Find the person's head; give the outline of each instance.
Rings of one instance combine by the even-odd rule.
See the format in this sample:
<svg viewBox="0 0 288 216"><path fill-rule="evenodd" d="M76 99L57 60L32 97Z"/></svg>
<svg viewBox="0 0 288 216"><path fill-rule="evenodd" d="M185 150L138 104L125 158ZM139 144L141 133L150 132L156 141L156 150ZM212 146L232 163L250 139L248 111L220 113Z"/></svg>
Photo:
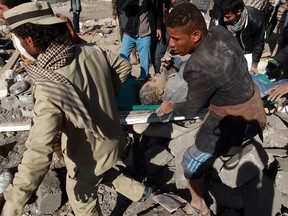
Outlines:
<svg viewBox="0 0 288 216"><path fill-rule="evenodd" d="M206 23L203 16L196 6L190 3L182 3L173 9L169 14L165 22L165 23L168 28L168 32L170 36L169 45L172 49L173 53L181 55L185 55L194 51L198 46L202 40L207 34L207 30Z"/></svg>
<svg viewBox="0 0 288 216"><path fill-rule="evenodd" d="M67 27L66 22L56 17L53 12L48 2L42 2L31 2L19 5L5 12L4 16L12 32L20 41L21 46L32 56L35 58L42 52L44 52L54 39L58 36L67 33Z"/></svg>
<svg viewBox="0 0 288 216"><path fill-rule="evenodd" d="M174 7L178 6L180 4L189 2L189 0L172 0L170 1L173 6Z"/></svg>
<svg viewBox="0 0 288 216"><path fill-rule="evenodd" d="M220 4L220 9L223 16L224 22L228 24L233 24L237 22L240 19L242 11L244 10L245 5L243 1L244 0L222 0Z"/></svg>
<svg viewBox="0 0 288 216"><path fill-rule="evenodd" d="M12 8L21 4L31 2L31 0L0 0L0 17L3 18L3 13L8 10Z"/></svg>

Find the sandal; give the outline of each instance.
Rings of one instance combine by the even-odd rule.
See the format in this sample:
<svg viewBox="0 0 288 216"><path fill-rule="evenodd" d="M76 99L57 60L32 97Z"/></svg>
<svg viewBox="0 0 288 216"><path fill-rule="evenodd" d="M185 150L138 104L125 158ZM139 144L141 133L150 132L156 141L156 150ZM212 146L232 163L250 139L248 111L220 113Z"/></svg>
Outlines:
<svg viewBox="0 0 288 216"><path fill-rule="evenodd" d="M194 207L188 202L182 209L186 215L193 216L212 216L210 209L209 208L209 212L205 214L202 214L200 210L199 210Z"/></svg>

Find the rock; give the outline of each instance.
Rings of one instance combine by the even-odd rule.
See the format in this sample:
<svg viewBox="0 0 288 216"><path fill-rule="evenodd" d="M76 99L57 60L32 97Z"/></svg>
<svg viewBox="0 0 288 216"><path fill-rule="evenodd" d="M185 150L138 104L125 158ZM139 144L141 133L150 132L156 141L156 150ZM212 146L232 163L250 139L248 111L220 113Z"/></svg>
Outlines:
<svg viewBox="0 0 288 216"><path fill-rule="evenodd" d="M254 143L252 144L248 144L242 151L242 153L235 155L225 163L219 174L221 181L228 186L234 188L242 186L250 180L255 176L259 174L267 164L268 157L266 153L262 147L260 143Z"/></svg>
<svg viewBox="0 0 288 216"><path fill-rule="evenodd" d="M144 153L146 173L147 175L151 175L155 173L173 159L173 157L163 146L159 145L156 145L151 147Z"/></svg>
<svg viewBox="0 0 288 216"><path fill-rule="evenodd" d="M61 205L62 196L62 192L60 186L60 182L56 175L56 172L52 171L51 171L46 174L46 175L43 180L36 193L38 197L37 201L37 206L40 213L45 214L53 214Z"/></svg>
<svg viewBox="0 0 288 216"><path fill-rule="evenodd" d="M176 156L178 152L179 152L195 143L195 136L201 124L202 123L197 121L194 123L190 124L189 129L191 130L189 131L188 131L182 135L170 141L169 145L168 147L170 148L172 156Z"/></svg>
<svg viewBox="0 0 288 216"><path fill-rule="evenodd" d="M231 188L221 183L214 182L211 186L209 191L216 201L217 205L219 205L224 206L229 208L240 209L244 207L244 203L243 194L242 188L231 189Z"/></svg>
<svg viewBox="0 0 288 216"><path fill-rule="evenodd" d="M276 130L281 129L279 130L287 129L287 127L279 117L273 114L272 115L268 115L266 116L267 120L267 124L275 129L278 129Z"/></svg>
<svg viewBox="0 0 288 216"><path fill-rule="evenodd" d="M273 180L265 175L261 172L256 176L244 186L244 192L243 190L245 204L244 209L244 214L242 215L249 216L253 216L257 215L266 216L276 215L281 207L281 195L278 189L275 188Z"/></svg>
<svg viewBox="0 0 288 216"><path fill-rule="evenodd" d="M12 183L12 178L13 180L12 174L8 171L3 171L0 175L0 194L4 194L3 193L8 186L8 185Z"/></svg>
<svg viewBox="0 0 288 216"><path fill-rule="evenodd" d="M5 79L1 76L0 77L0 99L5 98L8 94L7 83Z"/></svg>
<svg viewBox="0 0 288 216"><path fill-rule="evenodd" d="M280 191L282 194L288 196L288 172L282 171L278 171L276 176L275 181L276 186Z"/></svg>
<svg viewBox="0 0 288 216"><path fill-rule="evenodd" d="M286 156L284 158L278 157L276 159L279 165L280 170L285 171L283 172L288 172L288 158L286 153Z"/></svg>
<svg viewBox="0 0 288 216"><path fill-rule="evenodd" d="M278 131L274 130L274 133L268 136L264 141L263 146L268 147L273 147L282 148L286 147L286 146L288 142L288 137L287 135L288 129L279 129Z"/></svg>
<svg viewBox="0 0 288 216"><path fill-rule="evenodd" d="M183 169L181 165L182 158L184 153L186 149L183 149L178 152L177 153L175 157L175 167L176 165L175 174L175 180L176 188L179 189L186 189L187 187L187 180L185 179Z"/></svg>

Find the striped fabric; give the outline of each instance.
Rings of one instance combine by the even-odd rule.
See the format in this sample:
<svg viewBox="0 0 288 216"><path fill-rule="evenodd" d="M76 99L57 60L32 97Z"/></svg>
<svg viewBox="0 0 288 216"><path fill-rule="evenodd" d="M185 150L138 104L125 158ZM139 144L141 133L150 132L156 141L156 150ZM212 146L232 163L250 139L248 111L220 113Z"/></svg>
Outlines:
<svg viewBox="0 0 288 216"><path fill-rule="evenodd" d="M197 171L200 165L201 165L207 161L211 156L212 158L212 155L208 153L201 153L201 154L196 157L197 158L192 158L189 163L187 167L188 167L189 170L193 173L197 173Z"/></svg>

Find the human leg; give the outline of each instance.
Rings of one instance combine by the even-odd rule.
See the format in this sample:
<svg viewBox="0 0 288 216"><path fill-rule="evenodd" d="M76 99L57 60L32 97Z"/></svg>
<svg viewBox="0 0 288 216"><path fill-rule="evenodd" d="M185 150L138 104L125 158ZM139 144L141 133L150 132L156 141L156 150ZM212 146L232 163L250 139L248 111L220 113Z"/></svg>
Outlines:
<svg viewBox="0 0 288 216"><path fill-rule="evenodd" d="M149 34L148 36L140 37L137 38L136 42L136 46L139 54L140 62L140 67L141 73L139 79L144 79L148 77L149 75L150 56L151 38L151 37Z"/></svg>
<svg viewBox="0 0 288 216"><path fill-rule="evenodd" d="M125 58L129 61L130 61L130 55L132 51L132 50L136 45L136 39L135 39L124 33L122 39L122 41L120 51L120 56L124 57Z"/></svg>
<svg viewBox="0 0 288 216"><path fill-rule="evenodd" d="M67 176L66 181L66 189L69 201L75 215L78 216L95 216L102 215L100 206L99 204L97 195L98 183L94 184L96 185L87 184L83 182L78 181ZM99 177L99 181L100 183L100 179Z"/></svg>
<svg viewBox="0 0 288 216"><path fill-rule="evenodd" d="M133 64L139 64L139 59L138 59L136 47L135 46L132 50L130 57L131 56L130 60L131 58L130 63Z"/></svg>
<svg viewBox="0 0 288 216"><path fill-rule="evenodd" d="M195 144L191 146L185 151L181 164L184 171L184 175L188 182L188 186L192 199L191 205L196 209L198 209L203 214L207 214L209 211L207 204L205 202L204 197L207 193L208 189L205 185L205 175L215 158L221 155L229 153L234 149L239 146L241 147L246 127L246 123L240 118L230 116L224 117L219 116L211 111L208 115L200 129L195 140Z"/></svg>
<svg viewBox="0 0 288 216"><path fill-rule="evenodd" d="M80 17L79 13L73 13L73 26L76 33L79 33L80 32L79 27L79 17Z"/></svg>
<svg viewBox="0 0 288 216"><path fill-rule="evenodd" d="M166 51L168 44L169 39L169 35L167 31L165 26L163 26L162 29L162 37L159 41L157 37L152 37L151 40L151 61L154 68L155 73L160 73L161 59L164 55Z"/></svg>
<svg viewBox="0 0 288 216"><path fill-rule="evenodd" d="M145 189L146 187L144 184L137 181L130 177L125 175L121 172L113 168L109 170L108 170L105 174L102 182L108 186L112 187L118 192L131 200L135 202L140 201L144 194Z"/></svg>
<svg viewBox="0 0 288 216"><path fill-rule="evenodd" d="M288 45L286 46L280 50L278 54L273 58L277 61L278 61L280 65L283 65L288 59Z"/></svg>
<svg viewBox="0 0 288 216"><path fill-rule="evenodd" d="M198 210L204 215L208 213L209 213L209 209L204 199L205 194L208 192L208 188L205 187L204 180L204 175L207 168L213 158L212 154L202 152L198 150L195 144L194 144L187 149L184 154L183 157L181 164L182 166L184 171L184 175L187 180L188 184L188 188L192 199L191 203L192 207Z"/></svg>
<svg viewBox="0 0 288 216"><path fill-rule="evenodd" d="M168 44L169 39L169 35L166 30L163 30L163 36L161 40L156 44L156 48L154 58L154 65L155 73L160 73L161 59L164 55L166 51Z"/></svg>

